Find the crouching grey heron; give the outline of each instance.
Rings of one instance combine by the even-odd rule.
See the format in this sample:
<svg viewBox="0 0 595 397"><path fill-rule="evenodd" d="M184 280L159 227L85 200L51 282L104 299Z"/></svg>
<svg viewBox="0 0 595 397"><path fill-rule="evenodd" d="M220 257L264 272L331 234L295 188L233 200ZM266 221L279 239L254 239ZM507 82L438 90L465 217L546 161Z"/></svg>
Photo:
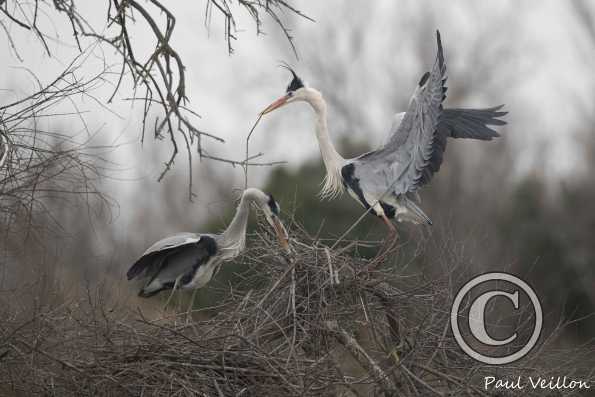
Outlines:
<svg viewBox="0 0 595 397"><path fill-rule="evenodd" d="M261 116L287 104L297 102L306 102L313 108L316 117L315 130L323 161L327 171L321 194L323 198L335 197L346 189L352 197L365 207L368 211L381 218L389 228L390 233L396 236L396 229L391 220L431 224L431 220L419 207L418 189L429 182L433 174L439 171L448 138L468 138L488 141L500 135L488 126L497 126L507 124L500 118L508 113L500 111L504 105L483 109L443 109L442 103L446 97L446 69L440 35L437 30L437 57L432 69L423 75L411 98L406 112L396 114L386 143L378 149L352 159L344 159L332 145L327 126L327 107L321 93L313 88L307 87L292 69L287 66L293 77L284 95L262 111Z"/></svg>
<svg viewBox="0 0 595 397"><path fill-rule="evenodd" d="M217 266L224 261L228 261L239 255L245 246L246 236L246 230L250 205L254 203L261 208L268 223L273 227L281 245L284 249L288 249L288 235L279 218L280 207L271 195L254 188L249 188L244 191L234 217L224 232L220 234L180 233L160 240L147 249L144 253L130 268L127 273L127 280L145 277L147 281L138 294L141 297L150 297L164 290L173 290L165 306L166 307L176 289L195 289L190 303L192 307L196 290L206 285L210 281Z"/></svg>

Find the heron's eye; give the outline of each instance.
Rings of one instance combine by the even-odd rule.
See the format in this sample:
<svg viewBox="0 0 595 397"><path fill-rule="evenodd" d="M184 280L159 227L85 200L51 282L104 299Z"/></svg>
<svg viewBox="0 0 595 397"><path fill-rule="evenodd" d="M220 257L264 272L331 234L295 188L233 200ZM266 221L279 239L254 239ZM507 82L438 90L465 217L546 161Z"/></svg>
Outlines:
<svg viewBox="0 0 595 397"><path fill-rule="evenodd" d="M287 94L288 97L292 97L294 94L294 92L293 91L289 91Z"/></svg>

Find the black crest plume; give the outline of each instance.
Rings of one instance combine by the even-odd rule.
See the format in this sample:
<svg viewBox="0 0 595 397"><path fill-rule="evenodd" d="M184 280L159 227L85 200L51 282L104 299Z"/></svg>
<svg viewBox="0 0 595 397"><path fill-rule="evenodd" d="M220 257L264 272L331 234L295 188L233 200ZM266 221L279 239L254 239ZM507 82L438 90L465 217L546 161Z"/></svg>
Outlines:
<svg viewBox="0 0 595 397"><path fill-rule="evenodd" d="M284 63L283 62L280 66L288 70L292 73L293 78L289 85L287 87L286 92L291 92L304 87L304 85L303 81L299 78L295 72L288 64Z"/></svg>
<svg viewBox="0 0 595 397"><path fill-rule="evenodd" d="M275 200L272 194L268 194L269 198L268 203L267 203L269 207L274 214L279 215L280 208L278 203Z"/></svg>

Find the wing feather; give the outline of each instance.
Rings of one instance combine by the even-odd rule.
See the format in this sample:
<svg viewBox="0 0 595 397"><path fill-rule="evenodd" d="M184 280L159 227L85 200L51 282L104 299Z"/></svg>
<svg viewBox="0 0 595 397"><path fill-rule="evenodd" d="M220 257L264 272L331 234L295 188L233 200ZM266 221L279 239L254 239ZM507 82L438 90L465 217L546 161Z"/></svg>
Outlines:
<svg viewBox="0 0 595 397"><path fill-rule="evenodd" d="M441 134L454 138L466 138L484 140L491 140L501 135L488 126L501 126L506 124L506 121L499 119L509 113L501 110L504 105L500 105L491 108L481 109L445 109L442 113L438 128Z"/></svg>
<svg viewBox="0 0 595 397"><path fill-rule="evenodd" d="M442 110L442 103L445 97L446 68L440 34L437 30L437 57L431 72L423 77L410 100L408 108L397 128L392 133L386 145L381 149L354 160L356 167L356 175L363 189L378 198L387 191L391 191L397 195L414 191L432 175L426 169L429 165L430 169L437 167L431 160L434 152L438 149L445 147L445 141L437 137L437 126Z"/></svg>
<svg viewBox="0 0 595 397"><path fill-rule="evenodd" d="M179 233L165 238L156 242L144 252L142 256L131 266L127 273L127 279L131 280L143 273L159 258L171 253L178 248L188 244L198 243L201 239L201 235L193 233Z"/></svg>
<svg viewBox="0 0 595 397"><path fill-rule="evenodd" d="M198 242L189 244L179 247L167 256L162 262L160 267L155 273L154 277L157 277L161 283L175 282L176 279L181 276L181 281L182 285L190 282L200 266L208 262L217 251L216 241L211 236L203 236Z"/></svg>

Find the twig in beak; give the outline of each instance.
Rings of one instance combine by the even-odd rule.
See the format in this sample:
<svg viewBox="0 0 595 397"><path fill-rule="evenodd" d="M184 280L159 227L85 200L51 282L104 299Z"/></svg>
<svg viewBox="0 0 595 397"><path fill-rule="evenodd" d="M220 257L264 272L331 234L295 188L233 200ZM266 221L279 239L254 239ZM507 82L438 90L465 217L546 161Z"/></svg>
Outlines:
<svg viewBox="0 0 595 397"><path fill-rule="evenodd" d="M248 166L249 166L248 162L250 158L249 153L249 143L251 136L263 115L263 113L261 112L252 127L246 139L246 155L245 160L243 165L245 176L245 184L244 189L248 189Z"/></svg>

